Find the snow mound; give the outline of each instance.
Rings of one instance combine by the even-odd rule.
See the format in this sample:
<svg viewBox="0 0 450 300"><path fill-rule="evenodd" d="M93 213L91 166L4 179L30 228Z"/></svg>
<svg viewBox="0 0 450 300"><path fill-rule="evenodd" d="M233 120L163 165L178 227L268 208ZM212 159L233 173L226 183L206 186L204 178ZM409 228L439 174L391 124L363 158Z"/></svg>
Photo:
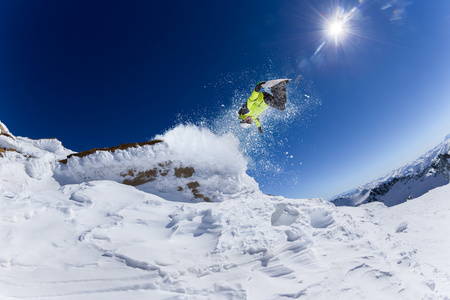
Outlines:
<svg viewBox="0 0 450 300"><path fill-rule="evenodd" d="M95 180L112 180L117 182L136 186L141 190L174 200L181 201L223 201L225 196L245 192L253 192L258 190L258 184L246 174L247 162L239 151L239 142L232 134L217 136L207 129L194 126L180 125L155 138L164 142L110 151L97 151L82 157L72 156L64 163L58 164L54 171L56 180L61 184L69 184L80 183Z"/></svg>
<svg viewBox="0 0 450 300"><path fill-rule="evenodd" d="M43 139L35 140L24 137L16 137L10 133L6 126L0 121L0 128L1 132L0 139L0 147L4 149L6 153L7 152L15 152L20 154L25 157L29 157L40 158L47 156L51 160L62 159L73 152L63 147L62 143L58 140L54 138L48 139Z"/></svg>
<svg viewBox="0 0 450 300"><path fill-rule="evenodd" d="M0 188L11 191L20 191L25 187L32 187L42 185L41 179L50 179L46 184L52 185L56 184L52 178L53 174L52 170L58 160L66 157L73 152L65 148L59 140L55 139L44 139L34 140L24 137L16 137L10 133L6 126L0 122L1 133L0 138L0 157L1 161L0 168L0 177L2 181Z"/></svg>

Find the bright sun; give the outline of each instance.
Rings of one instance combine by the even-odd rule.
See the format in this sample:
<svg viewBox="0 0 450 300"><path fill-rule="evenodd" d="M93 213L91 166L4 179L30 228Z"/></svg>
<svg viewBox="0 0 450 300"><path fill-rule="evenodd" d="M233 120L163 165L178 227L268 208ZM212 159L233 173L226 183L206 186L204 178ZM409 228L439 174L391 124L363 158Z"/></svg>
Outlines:
<svg viewBox="0 0 450 300"><path fill-rule="evenodd" d="M344 23L341 21L337 21L335 22L330 24L328 30L330 35L336 38L337 38L345 34L345 32Z"/></svg>
<svg viewBox="0 0 450 300"><path fill-rule="evenodd" d="M355 46L354 39L363 37L363 36L359 28L360 22L362 19L360 11L360 8L366 0L359 0L359 4L348 10L338 5L339 0L329 1L337 3L332 5L325 11L319 11L313 8L315 14L317 14L317 30L320 34L318 40L322 41L315 50L313 57L323 52L324 56L327 53L334 55L338 55L346 51L355 51Z"/></svg>

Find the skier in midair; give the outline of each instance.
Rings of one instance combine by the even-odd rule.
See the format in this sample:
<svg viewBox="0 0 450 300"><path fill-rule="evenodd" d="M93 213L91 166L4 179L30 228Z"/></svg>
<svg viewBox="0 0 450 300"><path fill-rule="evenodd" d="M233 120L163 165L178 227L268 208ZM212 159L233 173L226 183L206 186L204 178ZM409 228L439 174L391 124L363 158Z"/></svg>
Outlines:
<svg viewBox="0 0 450 300"><path fill-rule="evenodd" d="M286 79L281 81L275 85L271 87L272 94L265 92L260 92L262 87L267 81L259 81L252 93L245 104L241 108L238 112L240 120L241 127L245 128L249 128L254 121L260 133L264 132L262 131L261 125L258 118L262 113L270 107L277 109L281 111L285 111L287 100L286 84L288 84L290 80Z"/></svg>

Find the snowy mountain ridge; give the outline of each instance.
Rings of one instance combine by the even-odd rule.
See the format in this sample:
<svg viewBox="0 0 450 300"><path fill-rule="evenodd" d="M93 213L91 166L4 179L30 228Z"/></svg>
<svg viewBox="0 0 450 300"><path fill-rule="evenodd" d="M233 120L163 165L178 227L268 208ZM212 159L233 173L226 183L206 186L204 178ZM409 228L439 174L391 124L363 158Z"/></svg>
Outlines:
<svg viewBox="0 0 450 300"><path fill-rule="evenodd" d="M138 144L76 155L54 139L37 140L0 134L0 146L3 150L0 159L0 299L84 299L192 299L196 300L217 299L437 299L448 300L450 293L450 264L447 259L450 231L448 224L450 185L440 187L412 201L390 208L378 202L358 207L339 207L320 199L290 199L262 194L255 181L246 174L246 161L239 151L239 141L232 135L218 136L203 128L181 125L154 138L164 142ZM191 182L197 182L198 186L189 188ZM202 194L204 198L196 198L195 193Z"/></svg>
<svg viewBox="0 0 450 300"><path fill-rule="evenodd" d="M179 126L168 132L164 137L164 141L157 138L153 141L136 144L123 145L116 147L100 149L94 149L78 153L65 149L57 139L47 139L33 140L26 138L12 136L4 125L5 135L0 136L0 147L15 151L18 158L21 154L27 157L39 158L39 160L31 159L25 163L27 172L33 177L50 172L55 180L60 184L78 184L94 180L110 180L134 186L141 190L178 201L223 201L225 196L246 190L250 192L258 190L258 184L246 174L247 162L239 152L238 143L235 137L230 135L217 136L206 130L197 128L193 126ZM230 164L231 159L234 163Z"/></svg>
<svg viewBox="0 0 450 300"><path fill-rule="evenodd" d="M443 142L417 159L396 170L391 172L385 176L358 188L335 197L332 202L337 205L342 205L353 206L376 201L382 202L389 206L395 205L404 202L408 199L417 198L432 189L449 183L450 177L450 135L447 135Z"/></svg>
<svg viewBox="0 0 450 300"><path fill-rule="evenodd" d="M439 155L444 154L448 154L450 151L450 134L445 137L444 141L434 148L430 150L416 160L411 162L404 166L392 172L385 177L380 180L385 181L390 178L405 176L411 175L422 171L431 165L437 160L439 159Z"/></svg>

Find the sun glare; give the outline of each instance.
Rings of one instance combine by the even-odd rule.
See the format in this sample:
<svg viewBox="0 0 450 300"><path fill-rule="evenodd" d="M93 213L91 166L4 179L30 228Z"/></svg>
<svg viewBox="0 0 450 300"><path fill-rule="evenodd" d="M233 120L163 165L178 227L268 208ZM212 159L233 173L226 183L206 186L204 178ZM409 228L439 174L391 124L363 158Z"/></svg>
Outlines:
<svg viewBox="0 0 450 300"><path fill-rule="evenodd" d="M337 21L335 22L330 24L329 28L328 29L330 35L334 37L338 37L344 34L345 32L345 30L343 22Z"/></svg>
<svg viewBox="0 0 450 300"><path fill-rule="evenodd" d="M315 51L314 56L321 52L329 50L332 45L341 52L353 44L351 40L358 36L355 26L360 14L360 8L363 4L364 1L359 0L358 5L353 7L350 9L346 9L336 3L330 6L327 11L316 11L318 18L318 23L321 28L317 31L321 33L322 42Z"/></svg>
<svg viewBox="0 0 450 300"><path fill-rule="evenodd" d="M305 1L305 7L302 6L302 14L305 14L302 22L306 24L311 30L307 33L312 43L314 48L311 47L311 54L301 60L301 65L310 68L313 66L322 67L332 63L344 63L348 65L357 61L361 56L363 48L367 47L366 42L382 42L373 35L376 22L366 14L372 10L365 7L378 1L357 0L352 0L353 4L346 0L328 0L329 5L324 4L320 5L312 2L322 2L324 1ZM394 4L383 6L382 10L390 9ZM389 1L390 2L406 2L403 0Z"/></svg>

